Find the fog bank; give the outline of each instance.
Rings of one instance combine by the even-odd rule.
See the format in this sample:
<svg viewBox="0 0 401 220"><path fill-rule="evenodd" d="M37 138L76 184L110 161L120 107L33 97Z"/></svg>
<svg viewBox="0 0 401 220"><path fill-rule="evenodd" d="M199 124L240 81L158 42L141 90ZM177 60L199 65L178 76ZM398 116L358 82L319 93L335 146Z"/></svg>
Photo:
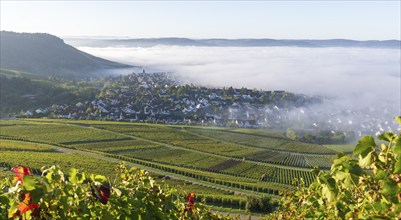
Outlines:
<svg viewBox="0 0 401 220"><path fill-rule="evenodd" d="M285 47L199 47L167 46L157 46L145 48L106 48L80 47L79 49L91 54L116 61L134 65L143 66L148 72L156 70L169 72L173 72L186 82L216 87L226 86L255 88L266 90L284 90L292 92L327 97L330 101L319 108L337 111L346 109L359 110L374 108L380 113L383 106L385 117L400 115L400 108L401 78L400 74L401 50L395 49L340 48L307 48Z"/></svg>

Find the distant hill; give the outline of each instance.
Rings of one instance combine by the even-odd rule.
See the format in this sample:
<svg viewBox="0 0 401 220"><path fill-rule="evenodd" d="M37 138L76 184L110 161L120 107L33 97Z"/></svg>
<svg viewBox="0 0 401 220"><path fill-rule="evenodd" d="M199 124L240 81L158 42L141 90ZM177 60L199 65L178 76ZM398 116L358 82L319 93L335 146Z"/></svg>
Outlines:
<svg viewBox="0 0 401 220"><path fill-rule="evenodd" d="M54 76L72 78L81 78L93 76L105 73L109 70L121 68L128 68L131 66L110 61L96 57L81 51L67 44L61 39L53 35L41 33L18 33L5 31L1 31L0 39L1 57L0 69L9 69L33 73L48 76Z"/></svg>
<svg viewBox="0 0 401 220"><path fill-rule="evenodd" d="M223 47L281 47L285 46L292 47L311 47L315 48L330 47L351 47L374 48L389 48L400 49L401 41L397 40L387 40L381 41L375 40L361 41L342 39L318 40L289 40L267 39L200 39L178 38L150 38L128 39L101 39L79 38L64 38L67 42L75 46L106 47L115 46L128 47L126 46L135 47L149 47L159 45L190 46L200 46Z"/></svg>

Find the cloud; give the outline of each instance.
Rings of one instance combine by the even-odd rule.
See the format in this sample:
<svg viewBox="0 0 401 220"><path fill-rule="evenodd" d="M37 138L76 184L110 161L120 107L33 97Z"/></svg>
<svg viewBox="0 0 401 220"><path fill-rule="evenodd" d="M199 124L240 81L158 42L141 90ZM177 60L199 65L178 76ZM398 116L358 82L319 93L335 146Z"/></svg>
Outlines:
<svg viewBox="0 0 401 220"><path fill-rule="evenodd" d="M256 88L266 90L283 90L298 93L328 97L332 100L331 108L343 108L360 109L372 107L379 108L384 104L391 115L401 115L400 108L401 78L400 74L401 51L396 49L339 48L306 48L284 47L188 47L176 46L156 46L148 48L102 48L80 47L79 49L94 55L124 63L144 66L148 70L156 70L173 72L186 82L191 82L207 86L220 87L226 86Z"/></svg>

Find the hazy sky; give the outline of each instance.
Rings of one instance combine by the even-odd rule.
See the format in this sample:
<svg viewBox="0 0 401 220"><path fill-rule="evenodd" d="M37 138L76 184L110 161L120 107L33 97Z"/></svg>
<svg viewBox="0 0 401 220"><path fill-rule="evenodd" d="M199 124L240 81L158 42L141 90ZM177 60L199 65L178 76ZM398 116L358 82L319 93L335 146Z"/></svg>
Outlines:
<svg viewBox="0 0 401 220"><path fill-rule="evenodd" d="M400 0L390 1L216 1L118 1L1 1L1 29L20 32L45 32L61 36L109 36L132 37L179 37L202 38L244 38L315 39L344 38L360 40L375 39L379 40L390 39L400 39L400 31L401 9Z"/></svg>

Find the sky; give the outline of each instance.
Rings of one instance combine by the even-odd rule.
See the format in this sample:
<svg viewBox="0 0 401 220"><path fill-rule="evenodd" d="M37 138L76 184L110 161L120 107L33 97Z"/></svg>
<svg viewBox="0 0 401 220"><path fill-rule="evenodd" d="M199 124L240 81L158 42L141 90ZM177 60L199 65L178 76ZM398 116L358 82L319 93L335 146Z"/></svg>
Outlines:
<svg viewBox="0 0 401 220"><path fill-rule="evenodd" d="M1 0L1 30L21 32L45 32L62 37L79 36L96 36L141 38L162 37L215 38L264 38L287 39L330 39L337 38L361 40L374 40L401 39L401 9L400 0L390 1L22 1L21 1Z"/></svg>

